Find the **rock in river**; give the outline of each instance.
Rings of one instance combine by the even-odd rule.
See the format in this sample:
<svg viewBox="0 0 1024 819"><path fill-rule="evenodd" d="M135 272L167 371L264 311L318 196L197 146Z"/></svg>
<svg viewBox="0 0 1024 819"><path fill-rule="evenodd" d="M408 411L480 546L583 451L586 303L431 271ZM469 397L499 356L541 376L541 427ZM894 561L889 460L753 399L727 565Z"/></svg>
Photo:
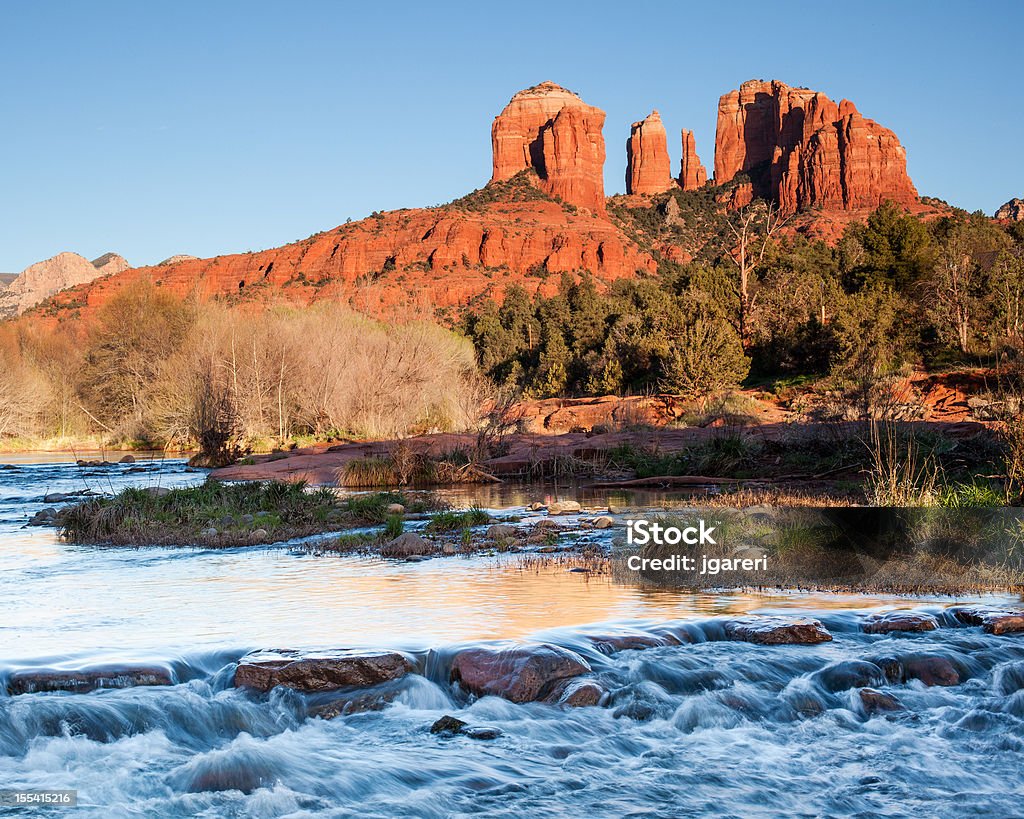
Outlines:
<svg viewBox="0 0 1024 819"><path fill-rule="evenodd" d="M581 656L567 649L547 644L518 644L507 647L480 647L461 650L453 659L450 674L451 682L458 682L463 689L477 696L495 695L519 703L544 700L561 681L588 673L592 670Z"/></svg>
<svg viewBox="0 0 1024 819"><path fill-rule="evenodd" d="M400 678L413 670L413 663L406 655L393 651L371 651L340 649L320 653L285 650L257 652L247 655L240 660L234 676L234 687L249 687L264 692L281 685L305 692L325 691L347 687L367 687Z"/></svg>
<svg viewBox="0 0 1024 819"><path fill-rule="evenodd" d="M577 513L581 511L581 503L574 501L564 501L552 503L548 506L548 515L558 515L572 513Z"/></svg>
<svg viewBox="0 0 1024 819"><path fill-rule="evenodd" d="M410 532L405 532L381 547L381 556L392 558L404 558L432 554L436 549L434 544L417 534Z"/></svg>
<svg viewBox="0 0 1024 819"><path fill-rule="evenodd" d="M28 669L12 673L7 684L8 693L14 695L45 692L65 691L75 693L84 693L98 689L174 685L174 679L169 669L158 666L141 666L114 665L74 670Z"/></svg>
<svg viewBox="0 0 1024 819"><path fill-rule="evenodd" d="M862 621L861 628L865 633L874 634L886 634L892 632L913 632L930 631L938 628L938 621L934 616L924 613L909 611L890 611L890 612L871 614Z"/></svg>
<svg viewBox="0 0 1024 819"><path fill-rule="evenodd" d="M876 657L869 660L881 668L890 683L897 684L917 680L928 686L958 686L966 675L956 663L947 657L937 654L920 653L895 656Z"/></svg>
<svg viewBox="0 0 1024 819"><path fill-rule="evenodd" d="M791 618L780 616L769 616L751 615L727 621L722 625L727 639L768 645L785 644L814 644L833 640L832 636L817 619L803 617Z"/></svg>
<svg viewBox="0 0 1024 819"><path fill-rule="evenodd" d="M976 626L981 626L985 632L999 635L1015 633L1024 631L1024 611L994 608L982 606L954 606L949 609L959 621L967 625Z"/></svg>
<svg viewBox="0 0 1024 819"><path fill-rule="evenodd" d="M902 703L895 697L887 693L871 688L865 687L858 691L860 702L865 712L869 714L873 714L879 712L904 710Z"/></svg>

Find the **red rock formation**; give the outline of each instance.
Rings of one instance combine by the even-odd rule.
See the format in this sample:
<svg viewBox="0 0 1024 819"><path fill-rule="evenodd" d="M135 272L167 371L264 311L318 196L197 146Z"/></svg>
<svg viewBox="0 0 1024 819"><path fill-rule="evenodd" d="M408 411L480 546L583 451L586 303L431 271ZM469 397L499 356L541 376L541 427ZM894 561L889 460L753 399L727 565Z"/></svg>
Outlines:
<svg viewBox="0 0 1024 819"><path fill-rule="evenodd" d="M632 124L630 137L626 144L627 154L626 187L627 194L656 194L674 188L676 184L671 174L671 165L667 148L667 134L658 112L655 110L643 120Z"/></svg>
<svg viewBox="0 0 1024 819"><path fill-rule="evenodd" d="M603 175L605 149L602 130L606 114L601 109L587 105L575 94L551 82L545 82L516 94L494 121L492 128L493 172L491 182L505 180L528 168L537 172L542 189L568 203L603 214L605 210Z"/></svg>
<svg viewBox="0 0 1024 819"><path fill-rule="evenodd" d="M682 129L681 134L682 150L678 183L683 190L692 190L702 187L707 181L707 172L705 166L701 163L696 151L694 134L692 130Z"/></svg>
<svg viewBox="0 0 1024 819"><path fill-rule="evenodd" d="M906 205L918 205L918 194L906 171L906 152L893 132L860 115L851 101L844 100L838 105L822 93L788 86L777 81L749 81L720 98L716 138L715 183L724 184L743 171L750 175L753 195L776 201L785 213L817 207L827 210L851 210L875 207L888 198Z"/></svg>
<svg viewBox="0 0 1024 819"><path fill-rule="evenodd" d="M491 201L473 196L439 208L387 212L275 249L203 259L192 258L129 270L55 296L57 305L79 306L86 315L131 281L148 279L181 296L195 294L201 298L228 297L231 301L259 303L279 301L302 305L324 300L348 302L357 310L380 316L408 315L410 310L428 314L433 308L462 306L483 292L499 297L512 282L549 294L557 289L559 273L586 270L604 282L656 269L655 261L609 221L570 211L554 201Z"/></svg>

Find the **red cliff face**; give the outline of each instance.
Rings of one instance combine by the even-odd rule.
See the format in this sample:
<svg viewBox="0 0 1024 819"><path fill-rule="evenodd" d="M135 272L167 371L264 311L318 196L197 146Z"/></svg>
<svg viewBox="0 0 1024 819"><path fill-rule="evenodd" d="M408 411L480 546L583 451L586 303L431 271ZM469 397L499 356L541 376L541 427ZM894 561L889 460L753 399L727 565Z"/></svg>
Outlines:
<svg viewBox="0 0 1024 819"><path fill-rule="evenodd" d="M551 82L545 82L516 94L494 121L492 128L493 172L491 182L506 180L527 169L536 170L542 189L570 204L601 214L605 212L603 177L605 147L602 133L605 117L604 111L583 102L577 95Z"/></svg>
<svg viewBox="0 0 1024 819"><path fill-rule="evenodd" d="M827 210L850 210L873 208L888 198L909 206L918 204L918 194L906 171L906 152L893 132L859 114L852 102L845 100L838 104L819 92L791 87L777 81L749 81L720 98L716 136L715 183L724 184L743 171L750 175L753 195L776 201L785 213L817 207Z"/></svg>
<svg viewBox="0 0 1024 819"><path fill-rule="evenodd" d="M694 134L692 130L682 129L681 134L681 142L682 150L678 183L683 190L692 190L702 187L707 181L707 172L705 166L701 163L696 151Z"/></svg>
<svg viewBox="0 0 1024 819"><path fill-rule="evenodd" d="M555 292L562 272L589 271L600 283L656 270L656 263L608 220L573 212L553 201L542 199L477 203L471 196L450 205L429 209L391 211L315 235L303 241L262 252L227 255L204 259L190 258L129 270L56 295L56 306L46 309L59 317L62 306L89 314L127 284L145 278L167 291L204 300L213 298L256 306L281 302L302 305L324 300L345 302L361 312L384 317L428 316L437 308L458 308L483 294L500 298L509 285L518 282L530 291Z"/></svg>
<svg viewBox="0 0 1024 819"><path fill-rule="evenodd" d="M626 187L627 194L656 194L674 188L676 183L671 174L671 165L667 148L667 135L659 113L655 110L643 120L632 124L630 137L626 144L627 154Z"/></svg>

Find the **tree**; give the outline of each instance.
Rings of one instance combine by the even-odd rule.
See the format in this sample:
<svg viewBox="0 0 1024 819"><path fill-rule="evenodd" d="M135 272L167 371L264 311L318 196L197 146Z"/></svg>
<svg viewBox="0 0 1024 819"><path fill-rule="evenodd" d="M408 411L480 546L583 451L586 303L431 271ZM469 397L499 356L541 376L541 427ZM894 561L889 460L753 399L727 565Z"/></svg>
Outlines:
<svg viewBox="0 0 1024 819"><path fill-rule="evenodd" d="M888 199L869 216L866 224L854 223L847 229L841 251L844 264L843 269L849 289L855 290L877 285L889 285L900 293L907 293L930 273L934 256L931 238L922 222Z"/></svg>
<svg viewBox="0 0 1024 819"><path fill-rule="evenodd" d="M966 225L961 224L956 227L946 241L942 244L935 264L931 290L934 314L943 333L952 335L961 353L968 353L972 337L972 324L977 308L981 271L972 250L969 231Z"/></svg>
<svg viewBox="0 0 1024 819"><path fill-rule="evenodd" d="M999 253L993 266L990 279L990 288L994 318L1004 337L1018 348L1024 346L1024 245L1018 244Z"/></svg>
<svg viewBox="0 0 1024 819"><path fill-rule="evenodd" d="M141 280L118 293L101 309L89 334L83 377L83 391L94 409L96 417L110 429L119 427L127 434L138 434L148 429L149 397L150 388L158 379L165 364L183 344L194 322L195 314L185 303L159 290L147 280Z"/></svg>
<svg viewBox="0 0 1024 819"><path fill-rule="evenodd" d="M729 221L728 225L737 243L735 248L728 256L737 268L739 278L737 287L739 300L739 336L745 350L749 344L749 324L755 298L752 288L755 273L763 261L773 235L788 221L772 202L765 204L760 201L739 210L735 221Z"/></svg>
<svg viewBox="0 0 1024 819"><path fill-rule="evenodd" d="M727 386L735 386L745 378L750 368L750 361L744 354L740 339L729 323L713 310L693 298L681 300L677 321L670 327L668 352L662 363L660 386L668 392L705 395Z"/></svg>

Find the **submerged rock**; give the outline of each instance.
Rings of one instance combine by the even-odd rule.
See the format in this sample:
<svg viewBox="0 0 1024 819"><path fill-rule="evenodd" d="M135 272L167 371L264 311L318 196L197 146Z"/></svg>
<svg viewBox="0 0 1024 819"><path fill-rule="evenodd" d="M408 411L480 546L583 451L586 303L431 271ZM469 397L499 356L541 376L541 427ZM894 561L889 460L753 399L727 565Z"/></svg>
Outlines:
<svg viewBox="0 0 1024 819"><path fill-rule="evenodd" d="M344 696L333 698L310 707L309 716L329 720L337 717L383 710L394 701L401 692L400 684L391 683L371 690L358 690Z"/></svg>
<svg viewBox="0 0 1024 819"><path fill-rule="evenodd" d="M544 700L562 680L591 672L589 664L575 652L549 644L522 644L506 648L483 647L466 649L457 653L453 659L450 674L451 683L457 682L466 691L477 696L495 695L518 703Z"/></svg>
<svg viewBox="0 0 1024 819"><path fill-rule="evenodd" d="M84 693L100 689L123 688L139 686L170 686L175 682L169 669L158 666L142 666L113 665L68 671L49 669L28 669L14 672L10 677L7 684L8 693L12 695L62 691L77 693Z"/></svg>
<svg viewBox="0 0 1024 819"><path fill-rule="evenodd" d="M936 654L911 654L907 655L881 657L870 660L882 669L888 681L894 684L904 683L916 679L927 686L951 686L960 685L963 675L955 662L946 657Z"/></svg>
<svg viewBox="0 0 1024 819"><path fill-rule="evenodd" d="M879 712L883 712L905 710L901 702L895 697L887 693L879 691L873 688L865 687L858 691L859 700L865 712L871 714Z"/></svg>
<svg viewBox="0 0 1024 819"><path fill-rule="evenodd" d="M779 616L751 615L724 622L723 627L727 639L768 645L787 644L815 644L833 640L832 636L818 620L806 617L790 618Z"/></svg>
<svg viewBox="0 0 1024 819"><path fill-rule="evenodd" d="M597 650L605 654L611 654L626 650L640 650L668 645L673 643L678 644L678 640L670 641L667 637L640 632L599 635L588 635L588 639L592 642Z"/></svg>
<svg viewBox="0 0 1024 819"><path fill-rule="evenodd" d="M924 613L909 611L892 611L870 615L861 622L861 628L865 633L874 634L886 634L892 632L919 632L935 630L938 626L938 621L934 616Z"/></svg>
<svg viewBox="0 0 1024 819"><path fill-rule="evenodd" d="M369 651L340 649L322 653L303 652L291 650L257 652L244 657L239 661L234 678L234 687L247 687L266 692L279 685L306 692L322 691L350 687L368 687L399 678L413 671L413 663L406 655L393 651Z"/></svg>
<svg viewBox="0 0 1024 819"><path fill-rule="evenodd" d="M972 626L981 626L985 632L998 635L1024 632L1024 611L1003 609L981 606L954 606L949 609L960 622Z"/></svg>
<svg viewBox="0 0 1024 819"><path fill-rule="evenodd" d="M812 680L824 689L830 692L836 692L856 688L884 684L886 680L883 669L874 663L861 660L844 660L826 666L812 675Z"/></svg>

